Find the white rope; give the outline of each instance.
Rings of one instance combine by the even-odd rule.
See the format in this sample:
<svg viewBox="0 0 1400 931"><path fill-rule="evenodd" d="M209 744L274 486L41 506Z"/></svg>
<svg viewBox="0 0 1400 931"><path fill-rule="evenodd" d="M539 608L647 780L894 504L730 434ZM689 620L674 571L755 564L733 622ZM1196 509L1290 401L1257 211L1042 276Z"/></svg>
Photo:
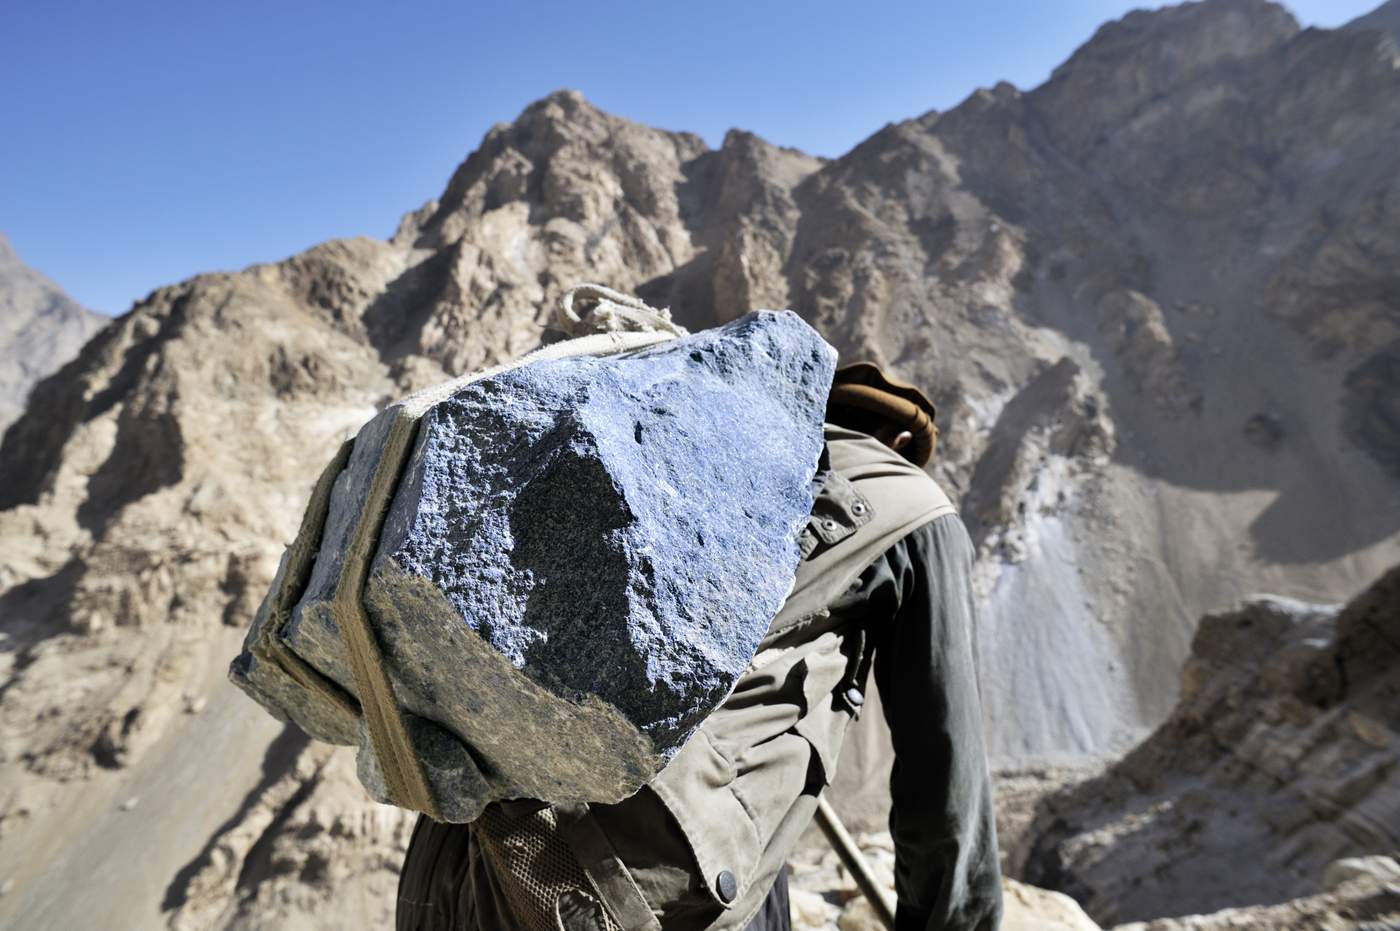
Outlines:
<svg viewBox="0 0 1400 931"><path fill-rule="evenodd" d="M669 309L655 309L634 296L599 285L585 283L568 289L562 296L556 312L556 327L572 337L608 332L663 333L676 337L688 335L688 331L672 321Z"/></svg>
<svg viewBox="0 0 1400 931"><path fill-rule="evenodd" d="M595 284L582 284L567 290L561 298L557 311L557 326L572 338L541 347L515 360L461 376L450 381L423 389L400 400L398 404L416 418L433 405L448 398L466 385L533 362L585 355L607 356L628 352L687 335L689 331L671 321L668 309L656 310L635 297ZM577 310L578 306L585 309L581 317Z"/></svg>

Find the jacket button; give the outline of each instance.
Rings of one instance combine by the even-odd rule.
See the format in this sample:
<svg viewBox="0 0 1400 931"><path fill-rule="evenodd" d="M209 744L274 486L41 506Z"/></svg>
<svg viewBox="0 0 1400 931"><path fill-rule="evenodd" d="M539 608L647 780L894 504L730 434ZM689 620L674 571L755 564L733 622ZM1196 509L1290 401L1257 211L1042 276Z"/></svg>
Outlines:
<svg viewBox="0 0 1400 931"><path fill-rule="evenodd" d="M730 870L721 870L716 879L716 890L722 902L727 905L733 902L737 895L738 890L736 877Z"/></svg>
<svg viewBox="0 0 1400 931"><path fill-rule="evenodd" d="M865 698L862 692L859 688L852 686L846 690L845 695L846 699L852 707L859 707L863 705Z"/></svg>

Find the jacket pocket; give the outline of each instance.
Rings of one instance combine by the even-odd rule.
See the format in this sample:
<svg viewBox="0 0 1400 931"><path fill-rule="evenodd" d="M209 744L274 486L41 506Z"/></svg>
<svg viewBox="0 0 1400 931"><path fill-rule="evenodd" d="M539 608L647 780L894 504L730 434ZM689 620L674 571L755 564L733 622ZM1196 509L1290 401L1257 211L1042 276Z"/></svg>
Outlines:
<svg viewBox="0 0 1400 931"><path fill-rule="evenodd" d="M649 911L667 931L698 931L712 926L751 887L763 846L760 833L734 790L735 767L702 729L691 738L662 773L630 799L613 805L590 805L590 815L614 854L628 884L639 892ZM618 903L636 899L624 888L615 884L610 892L599 889L614 914L620 914Z"/></svg>
<svg viewBox="0 0 1400 931"><path fill-rule="evenodd" d="M718 750L703 727L682 749L650 786L676 820L694 857L700 883L714 903L726 909L745 894L755 872L764 844L758 828L734 787L736 771L734 763Z"/></svg>

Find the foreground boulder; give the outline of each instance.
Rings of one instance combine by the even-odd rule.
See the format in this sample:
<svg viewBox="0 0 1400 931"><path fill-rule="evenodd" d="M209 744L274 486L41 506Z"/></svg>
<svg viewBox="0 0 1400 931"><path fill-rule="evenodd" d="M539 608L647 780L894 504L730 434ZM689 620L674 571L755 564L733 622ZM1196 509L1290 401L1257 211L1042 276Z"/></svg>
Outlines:
<svg viewBox="0 0 1400 931"><path fill-rule="evenodd" d="M1400 568L1395 568L1344 607L1312 605L1276 597L1258 597L1233 611L1204 618L1197 632L1176 712L1152 736L1106 773L1045 800L1021 850L1012 852L1012 872L1029 882L1071 894L1102 924L1205 913L1241 906L1278 906L1280 915L1290 914L1282 903L1323 893L1328 864L1340 858L1387 854L1400 847ZM1260 921L1255 927L1304 927Z"/></svg>
<svg viewBox="0 0 1400 931"><path fill-rule="evenodd" d="M835 353L795 314L764 311L719 328L616 357L579 356L539 360L464 384L425 407L409 451L394 407L368 423L312 499L325 498L317 556L298 585L294 546L233 670L235 680L268 707L321 739L361 746L361 778L377 797L420 807L396 795L383 765L392 753L374 733L376 708L347 641L346 580L364 576L361 605L391 698L402 713L402 733L442 818L469 821L492 799L523 797L554 801L620 801L654 775L731 690L789 591L798 559L796 534L812 507L810 483L822 445L822 421ZM387 510L376 538L367 546L363 515ZM396 443L405 449L401 473L385 467ZM391 497L382 487L386 473L397 477Z"/></svg>
<svg viewBox="0 0 1400 931"><path fill-rule="evenodd" d="M834 850L823 841L798 846L789 860L792 931L885 931L885 926ZM1065 895L1030 886L1008 878L1002 885L1004 911L999 931L1101 931L1100 926L1092 921L1074 901ZM853 837L888 899L895 900L895 855L893 841L888 831L860 832Z"/></svg>
<svg viewBox="0 0 1400 931"><path fill-rule="evenodd" d="M1392 931L1400 926L1400 884L1382 882L1373 876L1362 875L1350 879L1335 888L1275 904L1225 909L1208 914L1184 916L1118 925L1111 931Z"/></svg>

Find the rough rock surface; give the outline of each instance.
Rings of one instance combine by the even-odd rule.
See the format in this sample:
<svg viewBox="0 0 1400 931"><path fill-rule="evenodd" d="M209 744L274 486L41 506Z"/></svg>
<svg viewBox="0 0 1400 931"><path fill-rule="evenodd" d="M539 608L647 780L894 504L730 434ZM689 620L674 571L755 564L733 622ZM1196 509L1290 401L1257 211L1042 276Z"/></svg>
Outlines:
<svg viewBox="0 0 1400 931"><path fill-rule="evenodd" d="M802 846L790 862L790 901L794 931L884 931L884 927L833 850L823 842ZM1099 927L1067 896L1008 879L1003 884L1004 913L1001 931L1100 931ZM894 852L890 834L884 831L858 834L854 839L889 895L893 895Z"/></svg>
<svg viewBox="0 0 1400 931"><path fill-rule="evenodd" d="M1202 620L1183 679L1181 703L1168 721L1144 743L1102 775L1046 799L1011 865L1027 881L1069 893L1102 923L1217 911L1232 906L1269 906L1321 889L1330 863L1341 858L1389 854L1400 848L1400 570L1398 566L1341 610L1268 597Z"/></svg>
<svg viewBox="0 0 1400 931"><path fill-rule="evenodd" d="M45 276L23 264L5 235L0 232L0 434L23 412L28 394L34 384L69 361L95 332L108 322L108 318L82 307Z"/></svg>
<svg viewBox="0 0 1400 931"><path fill-rule="evenodd" d="M1379 882L1368 876L1344 884L1335 889L1290 900L1276 905L1224 909L1214 913L1123 924L1114 927L1111 931L1389 931L1400 926L1400 884Z"/></svg>
<svg viewBox="0 0 1400 931"><path fill-rule="evenodd" d="M1327 890L1335 890L1358 878L1369 878L1380 884L1393 884L1400 888L1400 862L1390 856L1373 855L1375 856L1345 858L1329 864L1324 872L1323 883Z"/></svg>
<svg viewBox="0 0 1400 931"><path fill-rule="evenodd" d="M813 506L810 484L822 447L822 421L836 358L833 350L794 313L759 311L717 328L618 357L581 356L538 361L466 385L422 414L417 442L388 510L364 594L401 707L456 737L420 746L444 817L470 821L493 799L620 802L660 770L707 715L728 695L789 592L798 558L796 535ZM378 421L394 416L391 410L363 429L331 496L319 558L281 639L299 656L353 694L357 686L330 607L346 546L380 457ZM295 692L282 713L329 742L343 739L334 729L320 732L298 712L305 699ZM256 692L263 678L245 653L235 679ZM367 759L363 768L381 799L386 795ZM258 696L265 704L287 704L280 692Z"/></svg>
<svg viewBox="0 0 1400 931"><path fill-rule="evenodd" d="M279 727L223 681L224 670L297 525L313 480L333 449L393 397L534 348L562 287L589 279L641 294L695 330L762 305L793 307L848 358L873 357L932 391L943 429L935 475L956 498L978 492L984 695L993 750L1008 759L1115 750L1170 714L1197 618L1259 590L1328 602L1346 598L1400 559L1392 370L1396 338L1400 224L1394 154L1400 147L1400 76L1394 42L1376 30L1300 30L1284 9L1258 0L1209 0L1130 15L1103 27L1040 87L982 89L954 108L888 126L842 157L825 162L735 131L719 147L603 114L574 93L554 94L489 133L436 201L408 215L390 240L335 240L279 262L163 287L99 333L63 371L40 382L0 449L0 886L0 923L72 928L102 913L114 927L154 927L167 917L205 849L249 820L221 884L188 899L217 926L258 926L241 903L290 902L285 926L311 925L322 908L337 927L378 926L381 909L333 911L370 879L345 883L289 858L307 812L377 812L350 778L300 780L289 802L265 789L265 751ZM395 859L388 832L334 830L335 859L386 879ZM862 793L884 784L883 744L872 739L856 782ZM1247 424L1268 412L1277 445L1254 443ZM1182 405L1176 385L1202 398Z"/></svg>

